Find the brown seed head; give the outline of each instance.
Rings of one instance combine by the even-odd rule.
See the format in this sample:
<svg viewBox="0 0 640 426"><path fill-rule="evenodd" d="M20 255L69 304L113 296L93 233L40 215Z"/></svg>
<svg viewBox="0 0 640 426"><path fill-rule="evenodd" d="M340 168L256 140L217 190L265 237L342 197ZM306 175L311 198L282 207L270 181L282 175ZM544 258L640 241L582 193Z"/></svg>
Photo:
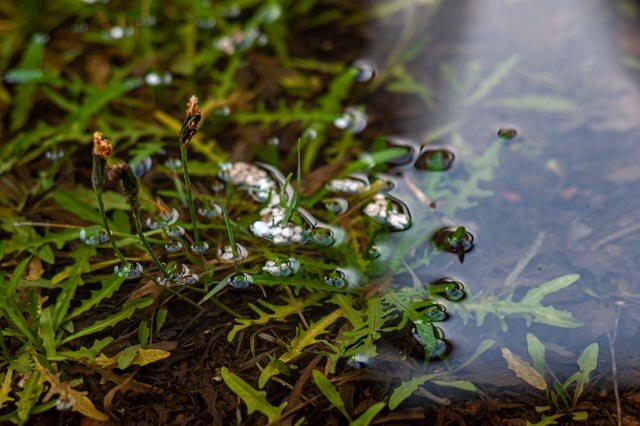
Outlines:
<svg viewBox="0 0 640 426"><path fill-rule="evenodd" d="M105 159L107 159L112 152L113 148L109 140L104 138L102 133L98 131L93 133L93 138L94 150L93 148L94 155L99 156Z"/></svg>
<svg viewBox="0 0 640 426"><path fill-rule="evenodd" d="M109 181L116 181L120 180L124 172L129 168L126 162L122 162L122 163L112 166L107 169L107 177Z"/></svg>
<svg viewBox="0 0 640 426"><path fill-rule="evenodd" d="M186 117L190 117L194 115L199 115L201 114L201 110L199 106L198 99L195 95L192 95L187 104Z"/></svg>

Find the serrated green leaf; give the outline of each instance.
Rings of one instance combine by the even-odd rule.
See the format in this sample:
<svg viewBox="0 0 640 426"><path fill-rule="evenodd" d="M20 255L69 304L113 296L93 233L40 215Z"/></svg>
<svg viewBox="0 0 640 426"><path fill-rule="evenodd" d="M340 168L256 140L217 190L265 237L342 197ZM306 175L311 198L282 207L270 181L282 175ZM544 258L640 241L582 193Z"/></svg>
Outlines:
<svg viewBox="0 0 640 426"><path fill-rule="evenodd" d="M368 426L379 413L385 406L385 402L378 402L369 407L361 416L351 422L349 426Z"/></svg>
<svg viewBox="0 0 640 426"><path fill-rule="evenodd" d="M247 407L248 414L252 414L254 411L258 411L266 415L269 421L272 422L278 418L282 413L287 404L286 401L277 407L270 404L267 400L265 391L259 391L253 388L238 376L231 372L224 366L221 370L221 374L226 385L243 400Z"/></svg>
<svg viewBox="0 0 640 426"><path fill-rule="evenodd" d="M464 101L468 105L472 105L489 95L512 70L516 66L519 61L519 55L514 55L499 63L485 80L481 82L475 92L474 92Z"/></svg>
<svg viewBox="0 0 640 426"><path fill-rule="evenodd" d="M63 322L69 321L86 312L92 308L98 305L101 301L110 297L118 290L126 278L113 274L105 280L101 282L101 286L98 290L92 291L90 297L81 301L80 305L64 318Z"/></svg>
<svg viewBox="0 0 640 426"><path fill-rule="evenodd" d="M319 389L331 404L335 407L350 421L352 420L349 415L337 389L321 372L317 370L312 370L313 378L314 382Z"/></svg>

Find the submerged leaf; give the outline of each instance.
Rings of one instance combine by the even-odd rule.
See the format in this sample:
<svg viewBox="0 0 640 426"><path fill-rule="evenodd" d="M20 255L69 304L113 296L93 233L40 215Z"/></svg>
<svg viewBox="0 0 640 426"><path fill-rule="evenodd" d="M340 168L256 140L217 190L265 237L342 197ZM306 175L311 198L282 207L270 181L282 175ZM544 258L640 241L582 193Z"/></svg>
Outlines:
<svg viewBox="0 0 640 426"><path fill-rule="evenodd" d="M540 390L547 390L547 384L543 376L535 369L532 366L517 355L512 353L508 348L502 346L501 350L502 354L508 365L508 368L515 372L517 376L521 378L532 386Z"/></svg>
<svg viewBox="0 0 640 426"><path fill-rule="evenodd" d="M321 372L317 370L313 370L313 378L314 382L319 389L322 393L329 401L332 405L338 409L346 418L350 420L350 417L348 413L337 389Z"/></svg>
<svg viewBox="0 0 640 426"><path fill-rule="evenodd" d="M256 410L264 414L268 417L269 422L276 420L282 413L287 404L286 401L276 407L270 404L266 398L266 392L256 390L238 376L231 372L225 366L221 370L221 374L226 385L235 393L240 397L247 406L247 410L248 414L252 414Z"/></svg>

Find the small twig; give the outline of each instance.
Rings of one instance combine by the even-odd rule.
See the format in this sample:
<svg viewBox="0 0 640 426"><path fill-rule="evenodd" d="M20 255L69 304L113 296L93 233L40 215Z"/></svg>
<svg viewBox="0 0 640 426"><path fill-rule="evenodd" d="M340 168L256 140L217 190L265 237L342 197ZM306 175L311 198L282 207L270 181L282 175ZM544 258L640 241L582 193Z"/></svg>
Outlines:
<svg viewBox="0 0 640 426"><path fill-rule="evenodd" d="M504 287L508 287L515 283L515 282L520 275L526 268L531 261L538 253L544 241L546 233L542 231L537 234L536 238L533 243L529 249L516 265L512 271L507 277L504 283Z"/></svg>
<svg viewBox="0 0 640 426"><path fill-rule="evenodd" d="M597 250L602 246L608 243L616 240L627 235L640 230L640 222L626 228L621 229L611 234L595 243L592 247L593 250Z"/></svg>
<svg viewBox="0 0 640 426"><path fill-rule="evenodd" d="M616 317L613 334L607 333L609 344L610 353L612 366L612 374L614 389L614 393L616 402L617 418L617 422L618 426L622 426L622 411L620 398L618 381L617 376L617 369L615 349L615 345L620 317L621 310L624 304L623 300L616 302L618 307Z"/></svg>

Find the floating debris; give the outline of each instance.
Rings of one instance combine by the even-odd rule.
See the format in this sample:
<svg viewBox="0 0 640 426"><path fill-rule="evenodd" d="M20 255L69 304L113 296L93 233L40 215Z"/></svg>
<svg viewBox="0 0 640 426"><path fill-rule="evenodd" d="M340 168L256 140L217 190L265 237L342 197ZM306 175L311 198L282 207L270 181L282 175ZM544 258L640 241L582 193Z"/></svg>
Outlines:
<svg viewBox="0 0 640 426"><path fill-rule="evenodd" d="M144 269L142 265L137 262L133 263L127 262L120 265L116 265L114 268L114 273L120 277L124 277L128 279L132 279L137 277L141 275Z"/></svg>
<svg viewBox="0 0 640 426"><path fill-rule="evenodd" d="M107 232L107 231L102 228L97 226L86 228L82 228L79 233L79 238L84 244L94 246L106 243L110 241L110 237Z"/></svg>
<svg viewBox="0 0 640 426"><path fill-rule="evenodd" d="M376 194L372 202L367 205L364 210L364 214L382 224L389 226L392 230L399 231L405 230L410 227L411 223L410 215L399 210L398 204L394 202L383 194Z"/></svg>
<svg viewBox="0 0 640 426"><path fill-rule="evenodd" d="M263 271L273 276L282 277L286 277L291 276L295 274L299 271L300 265L299 261L292 257L288 257L290 258L280 261L267 261L262 268Z"/></svg>
<svg viewBox="0 0 640 426"><path fill-rule="evenodd" d="M248 250L243 246L237 243L235 245L235 256L234 251L231 245L226 245L222 247L218 251L218 257L221 261L226 262L231 262L240 261L244 259L248 256Z"/></svg>
<svg viewBox="0 0 640 426"><path fill-rule="evenodd" d="M348 107L341 116L335 119L333 123L335 127L346 131L353 134L356 134L364 130L367 124L368 119L365 113L359 109L354 107Z"/></svg>
<svg viewBox="0 0 640 426"><path fill-rule="evenodd" d="M464 260L465 254L473 250L474 246L474 236L462 226L457 227L449 227L438 230L434 235L432 240L435 247L441 250L456 254L462 264Z"/></svg>

